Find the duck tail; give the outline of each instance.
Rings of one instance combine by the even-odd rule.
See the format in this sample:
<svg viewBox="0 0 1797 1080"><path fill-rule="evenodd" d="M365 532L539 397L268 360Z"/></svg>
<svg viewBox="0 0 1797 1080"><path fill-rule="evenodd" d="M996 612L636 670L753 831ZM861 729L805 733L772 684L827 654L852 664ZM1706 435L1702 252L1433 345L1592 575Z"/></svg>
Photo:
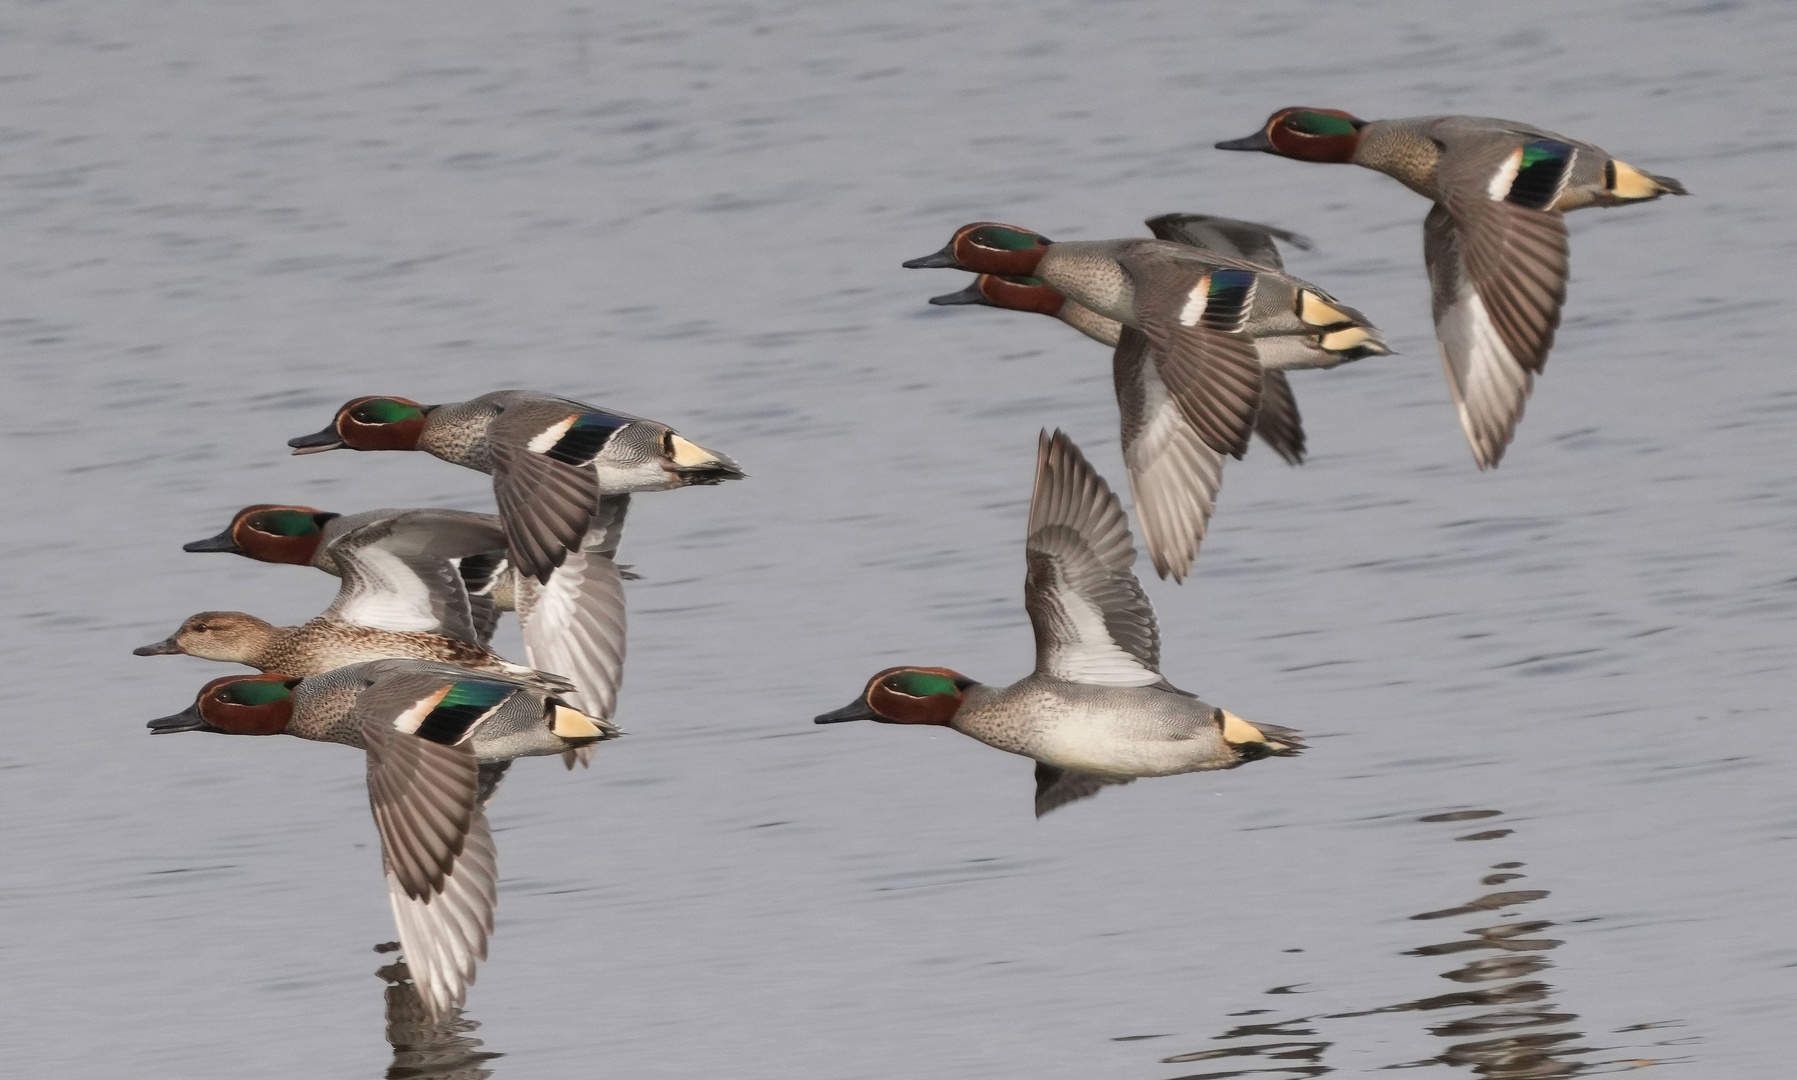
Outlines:
<svg viewBox="0 0 1797 1080"><path fill-rule="evenodd" d="M1272 724L1251 723L1228 711L1218 709L1219 720L1224 738L1237 753L1242 761L1249 761L1268 756L1295 756L1308 746L1295 730Z"/></svg>

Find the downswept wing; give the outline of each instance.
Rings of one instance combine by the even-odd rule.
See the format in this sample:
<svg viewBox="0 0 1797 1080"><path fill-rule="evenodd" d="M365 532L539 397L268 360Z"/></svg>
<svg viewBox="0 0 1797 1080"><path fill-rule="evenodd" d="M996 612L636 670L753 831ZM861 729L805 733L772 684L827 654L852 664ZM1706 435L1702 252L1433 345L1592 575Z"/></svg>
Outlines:
<svg viewBox="0 0 1797 1080"><path fill-rule="evenodd" d="M1268 370L1263 372L1263 383L1261 403L1255 422L1255 431L1283 460L1292 465L1303 464L1306 442L1298 406L1286 373L1282 371Z"/></svg>
<svg viewBox="0 0 1797 1080"><path fill-rule="evenodd" d="M1110 777L1060 768L1037 762L1035 772L1036 783L1035 814L1038 818L1063 805L1095 794L1104 786L1129 784L1135 779L1130 777Z"/></svg>
<svg viewBox="0 0 1797 1080"><path fill-rule="evenodd" d="M477 644L484 644L482 617L460 571L461 560L504 548L504 531L492 516L453 511L411 510L382 518L350 531L332 541L330 553L341 572L342 586L324 617L343 622L397 631L432 631Z"/></svg>
<svg viewBox="0 0 1797 1080"><path fill-rule="evenodd" d="M1145 686L1160 683L1158 628L1150 605L1131 568L1136 557L1126 520L1116 497L1065 433L1042 434L1026 544L1025 604L1036 636L1038 674L1069 681L1108 686Z"/></svg>
<svg viewBox="0 0 1797 1080"><path fill-rule="evenodd" d="M1182 582L1196 557L1222 483L1224 456L1205 444L1165 387L1155 366L1146 358L1147 341L1139 331L1124 327L1114 355L1113 371L1121 421L1121 442L1134 502L1146 545L1158 574Z"/></svg>
<svg viewBox="0 0 1797 1080"><path fill-rule="evenodd" d="M1520 359L1501 333L1465 262L1460 231L1450 210L1438 203L1425 220L1425 257L1432 288L1432 310L1447 379L1465 434L1481 469L1496 466L1511 441L1531 391L1534 367ZM1546 360L1544 350L1537 359Z"/></svg>
<svg viewBox="0 0 1797 1080"><path fill-rule="evenodd" d="M491 431L495 494L508 539L512 559L520 573L547 585L550 574L569 553L579 548L601 497L596 473L590 466L612 434L638 418L558 398L527 401L508 409L493 421Z"/></svg>
<svg viewBox="0 0 1797 1080"><path fill-rule="evenodd" d="M1304 236L1271 226L1210 215L1173 213L1146 220L1145 224L1157 239L1215 251L1279 271L1284 271L1283 260L1275 241L1283 241L1301 250L1310 251L1313 243Z"/></svg>
<svg viewBox="0 0 1797 1080"><path fill-rule="evenodd" d="M421 996L434 1015L443 1015L463 1001L478 960L484 959L496 901L496 859L491 834L479 801L481 786L477 760L469 744L446 744L394 728L392 711L376 709L361 717L367 750L369 798L381 839L391 904L409 968Z"/></svg>
<svg viewBox="0 0 1797 1080"><path fill-rule="evenodd" d="M628 495L603 496L589 530L579 547L551 574L547 584L539 586L534 579L521 579L518 611L530 666L564 676L574 682L578 693L568 702L591 716L608 719L615 713L617 691L621 683L626 644L626 614L621 572L614 561L630 499Z"/></svg>
<svg viewBox="0 0 1797 1080"><path fill-rule="evenodd" d="M1162 380L1196 432L1214 450L1240 458L1246 450L1261 396L1261 368L1253 340L1244 331L1258 277L1252 270L1150 253L1124 256L1120 261L1136 288L1135 308L1148 344L1148 353Z"/></svg>

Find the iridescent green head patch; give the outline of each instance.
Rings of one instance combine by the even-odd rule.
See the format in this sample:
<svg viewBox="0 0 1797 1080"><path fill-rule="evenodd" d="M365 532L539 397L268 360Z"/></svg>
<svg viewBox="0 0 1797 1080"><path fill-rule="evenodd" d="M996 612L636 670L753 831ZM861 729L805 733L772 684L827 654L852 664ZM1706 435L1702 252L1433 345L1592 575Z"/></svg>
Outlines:
<svg viewBox="0 0 1797 1080"><path fill-rule="evenodd" d="M291 690L287 683L269 680L242 680L226 684L213 692L214 699L222 703L246 706L259 706L290 698Z"/></svg>
<svg viewBox="0 0 1797 1080"><path fill-rule="evenodd" d="M290 509L278 509L260 512L251 516L247 521L250 528L269 535L294 537L316 535L321 531L314 513Z"/></svg>
<svg viewBox="0 0 1797 1080"><path fill-rule="evenodd" d="M975 229L967 235L967 240L976 245L992 249L1011 251L1027 250L1040 246L1043 239L1036 234L999 225L986 225Z"/></svg>
<svg viewBox="0 0 1797 1080"><path fill-rule="evenodd" d="M1304 110L1300 110L1288 114L1283 120L1284 124L1294 130L1305 134L1319 136L1354 135L1357 129L1352 121L1346 118L1325 113Z"/></svg>
<svg viewBox="0 0 1797 1080"><path fill-rule="evenodd" d="M901 693L914 697L928 697L943 694L958 694L959 690L953 679L936 673L914 670L898 672L885 680L889 687Z"/></svg>
<svg viewBox="0 0 1797 1080"><path fill-rule="evenodd" d="M349 416L358 423L369 425L389 424L423 417L423 412L417 405L388 398L372 398L358 404L350 410Z"/></svg>

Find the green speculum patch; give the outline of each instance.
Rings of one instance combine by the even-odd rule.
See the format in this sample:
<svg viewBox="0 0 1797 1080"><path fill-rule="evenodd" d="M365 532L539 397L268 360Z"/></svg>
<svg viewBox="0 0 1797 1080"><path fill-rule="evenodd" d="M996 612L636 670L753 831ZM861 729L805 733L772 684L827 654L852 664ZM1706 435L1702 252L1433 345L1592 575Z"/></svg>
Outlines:
<svg viewBox="0 0 1797 1080"><path fill-rule="evenodd" d="M422 412L417 406L389 399L376 398L362 403L351 410L351 417L362 424L383 424L394 423L423 416Z"/></svg>
<svg viewBox="0 0 1797 1080"><path fill-rule="evenodd" d="M226 684L214 693L215 699L224 703L249 706L265 705L291 697L291 690L281 681L245 680Z"/></svg>
<svg viewBox="0 0 1797 1080"><path fill-rule="evenodd" d="M938 674L918 671L908 671L895 674L888 682L893 688L904 694L914 697L923 697L957 693L957 687L952 679Z"/></svg>
<svg viewBox="0 0 1797 1080"><path fill-rule="evenodd" d="M1354 124L1346 118L1310 111L1301 111L1292 114L1285 119L1284 124L1293 130L1306 134L1319 136L1352 135L1357 131Z"/></svg>
<svg viewBox="0 0 1797 1080"><path fill-rule="evenodd" d="M249 522L250 527L259 532L280 536L304 536L317 534L321 531L313 514L292 510L278 510L256 514Z"/></svg>
<svg viewBox="0 0 1797 1080"><path fill-rule="evenodd" d="M987 226L975 230L968 238L978 246L1001 250L1027 250L1039 246L1039 237L1033 234L1006 228Z"/></svg>

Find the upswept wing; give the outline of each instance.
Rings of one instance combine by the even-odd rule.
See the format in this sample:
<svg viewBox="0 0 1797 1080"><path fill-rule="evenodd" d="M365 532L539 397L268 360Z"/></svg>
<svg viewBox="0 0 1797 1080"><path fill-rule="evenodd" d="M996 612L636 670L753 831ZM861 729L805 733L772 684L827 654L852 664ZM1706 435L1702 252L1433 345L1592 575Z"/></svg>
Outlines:
<svg viewBox="0 0 1797 1080"><path fill-rule="evenodd" d="M1037 672L1055 678L1098 685L1143 686L1160 682L1158 629L1151 606L1131 569L1135 556L1126 518L1115 495L1064 433L1042 434L1026 544L1025 602L1037 640Z"/></svg>
<svg viewBox="0 0 1797 1080"><path fill-rule="evenodd" d="M488 515L436 510L410 510L382 518L334 538L329 552L341 571L342 586L324 617L354 624L399 631L433 631L478 644L484 642L482 619L460 571L461 560L504 548L505 538L498 520Z"/></svg>
<svg viewBox="0 0 1797 1080"><path fill-rule="evenodd" d="M1221 486L1224 457L1203 442L1161 380L1157 369L1146 357L1147 341L1138 330L1123 328L1114 357L1113 371L1121 421L1121 442L1136 510L1146 545L1158 574L1181 582L1195 559Z"/></svg>
<svg viewBox="0 0 1797 1080"><path fill-rule="evenodd" d="M1302 250L1309 251L1313 243L1304 236L1271 226L1210 215L1173 213L1146 220L1145 224L1157 239L1215 251L1280 271L1285 269L1276 241L1282 241Z"/></svg>
<svg viewBox="0 0 1797 1080"><path fill-rule="evenodd" d="M1164 249L1125 256L1119 261L1135 286L1135 309L1148 345L1148 354L1163 382L1196 432L1210 448L1239 458L1245 453L1261 395L1261 368L1253 340L1244 331L1258 277L1251 269L1211 263L1197 258L1171 258Z"/></svg>

